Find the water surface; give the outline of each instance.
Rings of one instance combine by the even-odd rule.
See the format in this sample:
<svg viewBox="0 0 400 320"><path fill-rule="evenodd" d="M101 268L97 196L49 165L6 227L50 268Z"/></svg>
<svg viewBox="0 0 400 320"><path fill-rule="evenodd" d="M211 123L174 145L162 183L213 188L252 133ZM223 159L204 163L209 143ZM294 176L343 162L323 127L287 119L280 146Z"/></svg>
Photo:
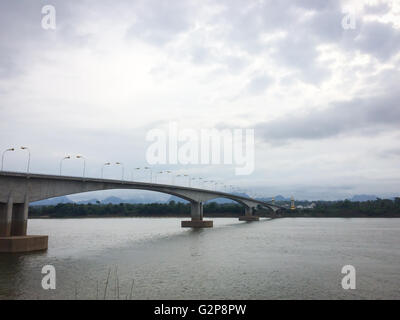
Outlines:
<svg viewBox="0 0 400 320"><path fill-rule="evenodd" d="M132 299L400 299L400 219L356 218L352 219L330 218L286 218L248 223L229 218L214 218L214 228L198 230L182 229L178 218L98 218L92 219L39 219L29 220L29 234L49 234L49 249L45 252L26 254L0 254L0 299L104 299L107 274L111 271L106 291L107 299L129 299L133 280ZM54 265L57 273L57 290L43 290L41 286L41 269L46 264ZM343 290L341 286L341 267L349 264L356 268L356 290Z"/></svg>

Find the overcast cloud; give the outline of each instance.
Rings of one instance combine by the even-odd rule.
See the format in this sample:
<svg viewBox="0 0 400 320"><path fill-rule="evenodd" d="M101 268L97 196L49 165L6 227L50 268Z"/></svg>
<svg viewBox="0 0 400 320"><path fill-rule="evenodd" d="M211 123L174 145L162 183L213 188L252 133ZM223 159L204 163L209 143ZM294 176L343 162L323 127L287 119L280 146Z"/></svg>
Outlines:
<svg viewBox="0 0 400 320"><path fill-rule="evenodd" d="M51 1L57 13L57 30L45 30L41 27L42 7L51 3L37 0L2 0L0 4L0 151L12 146L28 145L32 152L32 172L57 173L60 159L67 154L84 154L87 158L87 173L97 177L105 161L122 161L129 175L136 167L145 166L146 132L157 127L163 128L171 121L177 121L181 128L254 128L256 133L256 153L255 172L249 176L234 176L234 166L160 166L160 170L165 169L218 180L245 188L256 194L268 196L279 194L301 198L339 198L359 193L369 193L391 196L397 194L400 186L399 164L400 112L400 5L398 1L274 0L247 1L243 0L205 1L173 0L100 1L88 0ZM5 170L25 170L26 154L22 150L6 155ZM65 164L65 174L78 175L82 164L77 159ZM342 18L349 13L354 14L356 29L343 29ZM110 177L117 177L121 169L113 166L105 173Z"/></svg>

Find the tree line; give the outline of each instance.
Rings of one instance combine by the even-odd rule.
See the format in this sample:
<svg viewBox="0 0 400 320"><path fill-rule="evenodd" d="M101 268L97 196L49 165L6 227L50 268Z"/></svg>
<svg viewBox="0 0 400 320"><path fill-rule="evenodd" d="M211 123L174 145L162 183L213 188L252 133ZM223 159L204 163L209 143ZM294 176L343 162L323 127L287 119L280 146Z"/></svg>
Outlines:
<svg viewBox="0 0 400 320"><path fill-rule="evenodd" d="M394 200L388 199L378 199L371 201L364 201L362 202L346 200L336 201L314 201L316 206L312 209L292 210L287 211L281 214L285 216L306 217L400 217L400 198L396 197Z"/></svg>
<svg viewBox="0 0 400 320"><path fill-rule="evenodd" d="M89 204L61 203L56 205L40 206L30 206L29 213L29 217L53 217L57 218L66 217L114 217L135 217L168 216L190 216L190 203L186 203L171 201L168 203L130 204L126 203L114 204ZM238 216L244 213L244 207L236 203L228 204L219 204L212 202L204 205L204 214L211 213L216 216Z"/></svg>
<svg viewBox="0 0 400 320"><path fill-rule="evenodd" d="M56 218L77 217L169 217L190 216L190 204L179 202L171 201L167 203L131 204L126 203L114 204L89 204L61 203L56 205L40 206L31 206L29 210L30 217L52 217ZM280 211L275 215L269 210L259 208L255 213L260 216L271 217L281 216L282 217L400 217L400 197L393 200L387 199L378 199L373 201L355 202L349 200L337 201L314 201L315 207L313 208L290 210L289 209ZM221 204L214 202L204 204L204 215L219 217L237 217L244 214L244 206L234 203L227 203ZM289 203L282 202L277 205L288 205ZM308 205L304 201L303 204Z"/></svg>

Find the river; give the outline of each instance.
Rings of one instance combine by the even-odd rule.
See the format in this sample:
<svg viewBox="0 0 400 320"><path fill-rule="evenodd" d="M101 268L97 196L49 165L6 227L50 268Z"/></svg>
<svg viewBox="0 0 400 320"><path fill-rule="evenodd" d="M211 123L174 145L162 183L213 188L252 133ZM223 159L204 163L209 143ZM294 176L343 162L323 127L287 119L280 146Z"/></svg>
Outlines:
<svg viewBox="0 0 400 320"><path fill-rule="evenodd" d="M103 299L105 294L107 299L343 299L400 299L400 219L351 218L286 218L247 223L231 218L214 218L214 228L198 230L182 229L178 218L93 218L89 219L30 219L28 228L29 234L49 234L49 249L45 252L25 254L0 254L0 299ZM41 270L44 265L53 265L56 271L56 290L44 290L41 285L42 277ZM356 289L344 290L340 283L345 275L340 272L344 265L353 265L356 271Z"/></svg>

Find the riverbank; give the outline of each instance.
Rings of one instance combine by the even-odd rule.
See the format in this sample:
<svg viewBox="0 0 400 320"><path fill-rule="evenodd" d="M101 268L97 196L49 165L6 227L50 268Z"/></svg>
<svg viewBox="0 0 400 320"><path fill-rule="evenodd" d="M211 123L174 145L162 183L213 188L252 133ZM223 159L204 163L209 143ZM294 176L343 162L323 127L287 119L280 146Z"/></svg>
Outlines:
<svg viewBox="0 0 400 320"><path fill-rule="evenodd" d="M30 206L29 211L29 217L55 218L108 217L168 217L183 218L190 217L191 208L190 204L172 201L167 203L133 204L126 203L114 204L86 204L66 203L49 206ZM400 217L400 198L395 198L395 200L385 199L378 199L374 201L358 202L352 202L348 200L340 201L316 201L311 204L304 202L296 210L284 209L274 213L270 210L258 208L255 214L261 217L305 217L326 218L330 217L343 218L389 218ZM226 217L235 218L244 215L244 206L234 203L218 203L212 202L204 204L203 211L205 217ZM284 206L289 204L283 203L277 203L277 205Z"/></svg>
<svg viewBox="0 0 400 320"><path fill-rule="evenodd" d="M106 218L104 219L121 218L179 218L186 219L190 218L190 215L175 215L171 214L165 215L158 214L160 215L147 214L149 215L137 215L133 216L119 215L89 215L72 216L68 215L62 216L57 215L51 216L52 215L36 216L30 216L29 219L74 219L78 218L83 219ZM327 216L322 214L315 213L314 215L304 214L279 214L275 216L271 215L258 215L257 213L255 214L261 218L325 218L400 218L400 216L395 214L389 214L382 216L371 216L359 214L347 215L331 215ZM203 218L239 218L240 215L216 214L205 214Z"/></svg>

